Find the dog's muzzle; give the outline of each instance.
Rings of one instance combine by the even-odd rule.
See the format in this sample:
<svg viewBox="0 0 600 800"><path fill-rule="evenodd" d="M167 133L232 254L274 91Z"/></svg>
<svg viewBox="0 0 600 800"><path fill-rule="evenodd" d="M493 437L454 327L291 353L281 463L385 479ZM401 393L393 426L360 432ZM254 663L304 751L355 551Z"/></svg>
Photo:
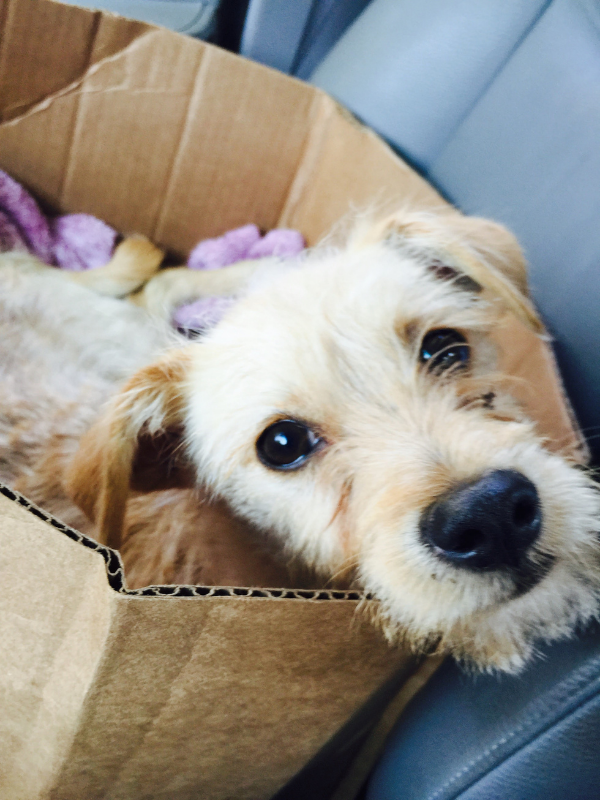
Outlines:
<svg viewBox="0 0 600 800"><path fill-rule="evenodd" d="M541 533L541 512L539 498L535 485L521 473L513 470L495 470L468 484L462 484L443 495L427 508L421 517L420 530L422 539L441 559L455 566L477 571L486 571L521 568L527 551Z"/></svg>

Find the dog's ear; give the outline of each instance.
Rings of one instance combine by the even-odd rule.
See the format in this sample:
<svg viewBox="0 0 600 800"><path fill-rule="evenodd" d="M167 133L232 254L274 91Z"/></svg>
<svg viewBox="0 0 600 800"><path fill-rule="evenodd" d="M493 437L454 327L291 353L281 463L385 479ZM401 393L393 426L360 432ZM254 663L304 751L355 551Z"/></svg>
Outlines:
<svg viewBox="0 0 600 800"><path fill-rule="evenodd" d="M173 350L161 360L143 369L133 376L80 441L79 447L67 470L65 484L69 496L96 524L98 541L118 549L121 542L126 505L130 490L145 492L161 489L194 485L194 474L182 451L185 388L190 360L189 350Z"/></svg>
<svg viewBox="0 0 600 800"><path fill-rule="evenodd" d="M501 225L486 219L466 216L453 210L442 213L410 212L399 211L369 228L365 241L395 240L418 253L437 253L442 264L467 276L483 289L487 289L502 301L513 314L538 334L544 331L543 325L529 297L526 263L521 249L514 235Z"/></svg>

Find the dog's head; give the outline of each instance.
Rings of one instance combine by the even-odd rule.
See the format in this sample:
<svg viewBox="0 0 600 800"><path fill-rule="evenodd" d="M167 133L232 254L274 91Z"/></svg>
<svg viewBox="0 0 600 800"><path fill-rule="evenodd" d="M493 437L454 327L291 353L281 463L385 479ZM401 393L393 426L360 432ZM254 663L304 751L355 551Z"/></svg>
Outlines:
<svg viewBox="0 0 600 800"><path fill-rule="evenodd" d="M517 669L529 655L536 639L560 637L597 612L600 580L598 491L580 468L550 451L511 394L511 382L498 372L491 335L510 312L535 331L543 330L528 297L525 267L516 241L500 226L452 213L441 217L400 214L355 232L343 249L314 251L300 265L271 270L202 341L168 354L163 362L138 374L85 439L70 474L75 498L95 518L109 543L117 544L128 486L144 489L156 482L155 472L141 469L140 453L152 441L154 454L165 446L165 463L173 464L171 442L180 442L196 479L227 500L234 510L280 539L286 550L327 576L348 575L380 601L380 618L389 636L422 649L436 647L483 667ZM170 480L189 475L177 467Z"/></svg>

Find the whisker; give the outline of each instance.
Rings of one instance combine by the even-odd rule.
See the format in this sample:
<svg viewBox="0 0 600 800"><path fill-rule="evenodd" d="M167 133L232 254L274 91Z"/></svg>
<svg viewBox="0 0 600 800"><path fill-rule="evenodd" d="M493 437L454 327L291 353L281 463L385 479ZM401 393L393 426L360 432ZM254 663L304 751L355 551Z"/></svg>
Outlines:
<svg viewBox="0 0 600 800"><path fill-rule="evenodd" d="M352 558L347 560L342 566L342 567L330 576L326 582L325 587L329 586L332 583L340 576L355 569L358 565L360 560L358 556Z"/></svg>

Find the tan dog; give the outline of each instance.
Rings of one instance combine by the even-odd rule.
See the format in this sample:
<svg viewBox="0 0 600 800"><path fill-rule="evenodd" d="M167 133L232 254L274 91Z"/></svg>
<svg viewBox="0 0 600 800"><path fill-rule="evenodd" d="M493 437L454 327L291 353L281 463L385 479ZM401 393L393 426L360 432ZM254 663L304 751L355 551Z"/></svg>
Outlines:
<svg viewBox="0 0 600 800"><path fill-rule="evenodd" d="M537 332L543 330L527 295L525 268L516 241L500 226L452 213L439 217L398 213L376 226L359 226L343 248L317 249L295 264L243 263L211 274L168 269L151 280L135 300L154 314L111 300L98 331L85 328L99 299L90 294L63 324L76 341L69 356L71 374L87 369L88 376L61 423L67 447L57 446L54 498L68 495L94 521L97 538L115 547L137 539L145 542L146 562L160 564L173 557L173 537L167 523L153 536L151 513L143 520L144 533L132 532L130 491L138 493L133 503L198 486L225 500L236 513L328 580L337 575L366 589L380 599L380 618L389 636L423 650L435 647L479 666L517 670L531 653L536 640L558 638L597 613L600 598L599 495L594 483L575 465L549 451L513 399L502 375L497 374L490 334L509 310ZM160 321L177 303L205 294L238 294L239 301L216 327L197 343L178 342ZM51 365L33 390L37 400L50 386L63 385L67 355L49 356ZM13 423L10 477L14 483L40 469L30 459L20 470ZM92 425L100 399L135 372ZM25 272L12 258L3 257L15 284ZM57 314L53 296L48 296L44 318ZM42 497L33 498L65 516Z"/></svg>

